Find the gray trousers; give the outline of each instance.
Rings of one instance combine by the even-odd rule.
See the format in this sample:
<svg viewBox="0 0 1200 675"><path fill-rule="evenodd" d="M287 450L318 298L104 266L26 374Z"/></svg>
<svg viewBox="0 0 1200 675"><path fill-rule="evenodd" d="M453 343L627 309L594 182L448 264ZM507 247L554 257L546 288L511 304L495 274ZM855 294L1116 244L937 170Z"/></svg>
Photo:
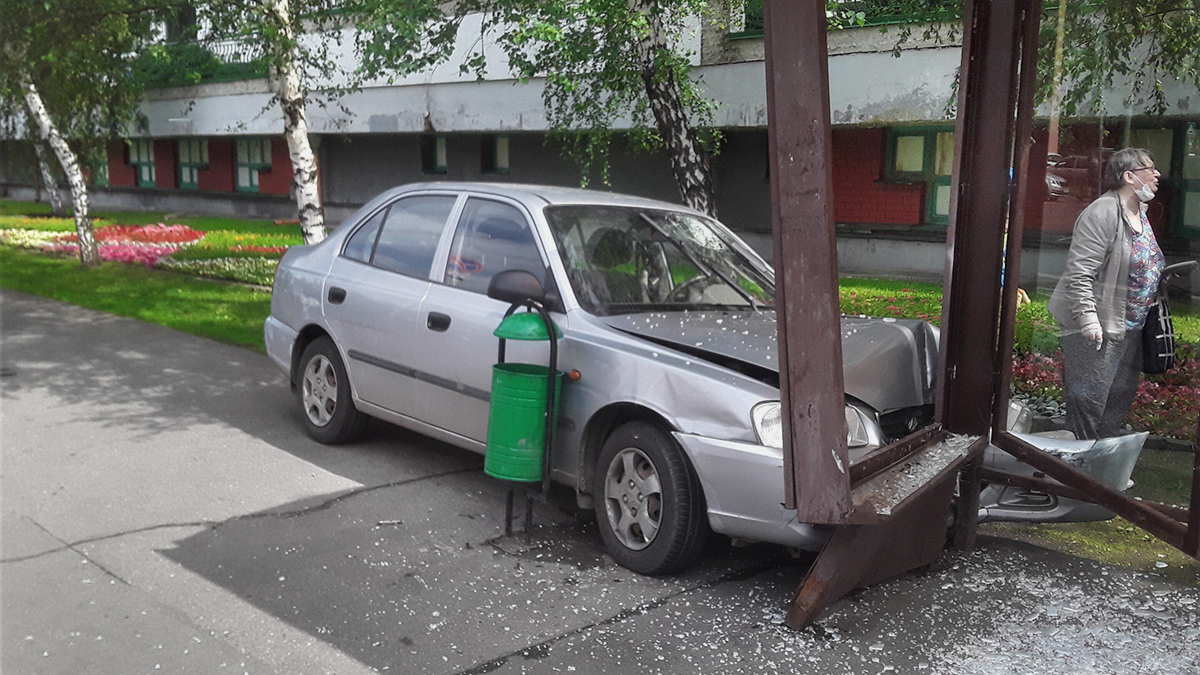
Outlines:
<svg viewBox="0 0 1200 675"><path fill-rule="evenodd" d="M1119 339L1105 333L1102 347L1098 349L1080 333L1064 335L1062 341L1064 356L1064 394L1066 405L1066 426L1079 439L1095 439L1120 435L1123 430L1124 417L1130 408L1140 382L1142 354L1141 329L1128 331Z"/></svg>

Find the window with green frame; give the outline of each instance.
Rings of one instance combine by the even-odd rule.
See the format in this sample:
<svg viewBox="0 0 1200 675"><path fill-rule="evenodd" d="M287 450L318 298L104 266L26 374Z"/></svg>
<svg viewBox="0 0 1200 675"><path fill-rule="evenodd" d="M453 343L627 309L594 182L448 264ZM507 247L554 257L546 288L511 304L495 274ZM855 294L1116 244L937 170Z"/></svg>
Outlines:
<svg viewBox="0 0 1200 675"><path fill-rule="evenodd" d="M156 174L154 156L154 139L133 139L128 141L129 151L129 164L134 168L137 187L154 187L156 183Z"/></svg>
<svg viewBox="0 0 1200 675"><path fill-rule="evenodd" d="M92 171L92 184L97 187L101 187L105 188L109 187L109 169L106 161L95 164Z"/></svg>
<svg viewBox="0 0 1200 675"><path fill-rule="evenodd" d="M445 136L439 135L423 135L420 140L421 146L421 152L422 172L427 173L443 174L447 173L447 149Z"/></svg>
<svg viewBox="0 0 1200 675"><path fill-rule="evenodd" d="M198 189L198 174L200 170L206 169L209 161L208 152L208 143L206 139L179 139L178 144L178 171L179 175L178 184L180 188L193 190Z"/></svg>
<svg viewBox="0 0 1200 675"><path fill-rule="evenodd" d="M1200 128L1193 121L1184 128L1176 130L1175 161L1179 169L1182 204L1178 209L1179 235L1191 238L1200 238Z"/></svg>
<svg viewBox="0 0 1200 675"><path fill-rule="evenodd" d="M488 173L505 174L509 173L509 137L505 135L483 135L481 142L481 172Z"/></svg>
<svg viewBox="0 0 1200 675"><path fill-rule="evenodd" d="M271 143L269 138L259 138L239 138L236 142L235 167L235 186L238 191L249 192L259 192L259 174L271 170Z"/></svg>
<svg viewBox="0 0 1200 675"><path fill-rule="evenodd" d="M946 127L924 127L920 128L890 128L888 133L884 175L889 182L922 183L926 184L923 222L947 226L949 218L950 198L952 190L951 181L954 153L954 129Z"/></svg>
<svg viewBox="0 0 1200 675"><path fill-rule="evenodd" d="M1191 239L1200 239L1200 129L1195 122L1174 122L1172 123L1134 126L1128 130L1124 145L1128 147L1137 147L1149 150L1160 173L1160 191L1167 190L1171 197L1167 222L1169 235Z"/></svg>

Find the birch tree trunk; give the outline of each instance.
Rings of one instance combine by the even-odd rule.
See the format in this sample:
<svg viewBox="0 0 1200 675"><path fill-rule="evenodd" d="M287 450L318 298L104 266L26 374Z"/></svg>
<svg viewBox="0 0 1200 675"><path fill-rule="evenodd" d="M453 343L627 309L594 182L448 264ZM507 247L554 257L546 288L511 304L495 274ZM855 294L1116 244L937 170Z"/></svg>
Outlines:
<svg viewBox="0 0 1200 675"><path fill-rule="evenodd" d="M294 174L294 193L297 204L299 220L305 244L314 244L323 240L327 236L318 180L318 171L314 153L309 141L306 117L306 103L295 58L294 43L296 36L289 18L288 0L269 0L263 8L276 23L283 43L287 45L272 72L272 85L284 115L285 133Z"/></svg>
<svg viewBox="0 0 1200 675"><path fill-rule="evenodd" d="M60 134L45 108L34 84L30 81L27 73L21 73L24 98L31 115L36 122L42 137L50 146L57 158L70 185L81 263L85 266L97 266L101 261L94 235L92 222L88 213L88 195L86 186L75 155Z"/></svg>
<svg viewBox="0 0 1200 675"><path fill-rule="evenodd" d="M33 145L43 183L48 193L53 215L61 218L65 213L62 197L52 170L47 158L45 148L40 138L31 135L30 139Z"/></svg>
<svg viewBox="0 0 1200 675"><path fill-rule="evenodd" d="M716 209L711 176L711 169L684 107L678 84L671 70L656 66L657 55L669 48L660 15L654 11L655 0L628 0L630 9L645 18L648 28L638 38L637 51L648 101L658 131L665 143L683 203L692 208L715 217Z"/></svg>

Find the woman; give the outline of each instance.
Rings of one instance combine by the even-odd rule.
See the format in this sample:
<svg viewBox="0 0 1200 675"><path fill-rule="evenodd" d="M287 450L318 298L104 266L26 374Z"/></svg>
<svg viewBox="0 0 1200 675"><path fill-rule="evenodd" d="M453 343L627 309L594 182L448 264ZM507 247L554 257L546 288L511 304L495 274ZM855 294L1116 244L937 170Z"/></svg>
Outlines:
<svg viewBox="0 0 1200 675"><path fill-rule="evenodd" d="M1064 356L1064 382L1067 427L1079 439L1093 439L1119 435L1137 389L1141 372L1141 332L1149 307L1154 302L1165 261L1146 217L1146 204L1157 193L1160 175L1149 152L1139 148L1126 148L1113 154L1104 172L1110 189L1083 210L1076 222L1064 272L1047 307L1061 325Z"/></svg>

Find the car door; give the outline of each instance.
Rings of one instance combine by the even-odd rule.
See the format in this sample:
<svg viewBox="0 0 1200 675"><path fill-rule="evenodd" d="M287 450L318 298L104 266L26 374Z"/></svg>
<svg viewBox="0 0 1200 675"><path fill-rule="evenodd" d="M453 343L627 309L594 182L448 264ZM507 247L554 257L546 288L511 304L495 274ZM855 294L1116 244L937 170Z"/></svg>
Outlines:
<svg viewBox="0 0 1200 675"><path fill-rule="evenodd" d="M422 401L422 419L455 434L481 442L486 442L492 366L496 363L498 339L492 335L510 305L486 297L488 283L501 270L526 269L542 280L546 274L546 262L527 214L513 202L472 196L466 199L447 253L443 273L436 277L422 305L426 336L421 342L426 351L424 361L432 378L439 384ZM545 364L548 360L548 343L520 343L509 341L505 360ZM562 327L564 319L558 315L555 319Z"/></svg>
<svg viewBox="0 0 1200 675"><path fill-rule="evenodd" d="M444 193L403 196L365 219L347 240L341 254L336 258L327 277L322 298L324 315L335 339L347 357L346 365L356 396L363 401L402 414L415 417L422 384L416 376L420 366L410 345L425 334L421 305L430 287L430 278L437 250L459 196Z"/></svg>

